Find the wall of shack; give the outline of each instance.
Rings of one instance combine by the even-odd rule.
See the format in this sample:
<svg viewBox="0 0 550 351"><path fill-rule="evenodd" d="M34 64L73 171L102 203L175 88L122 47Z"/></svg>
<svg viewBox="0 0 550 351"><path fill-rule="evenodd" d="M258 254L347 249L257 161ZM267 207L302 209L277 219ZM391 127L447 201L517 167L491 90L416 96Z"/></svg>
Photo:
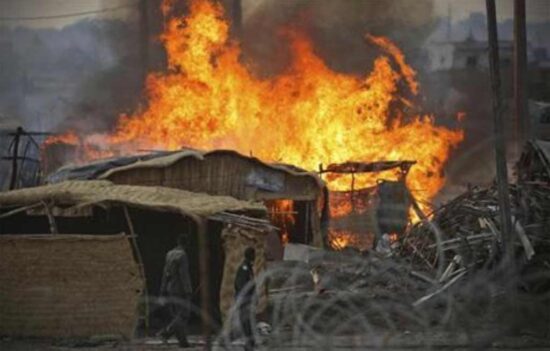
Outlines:
<svg viewBox="0 0 550 351"><path fill-rule="evenodd" d="M247 247L254 247L256 254L256 259L254 263L254 272L256 277L260 283L265 279L262 275L266 267L266 241L268 232L261 231L243 227L236 225L227 225L222 232L222 237L225 254L225 259L223 271L223 277L220 290L220 309L223 317L226 318L235 301L235 295L234 284L236 273L244 258L244 252ZM259 299L256 312L259 313L263 312L267 306L266 284L257 284Z"/></svg>
<svg viewBox="0 0 550 351"><path fill-rule="evenodd" d="M137 265L134 260L130 243L125 235L94 236L90 235L4 235L0 236L0 312L0 334L14 336L53 337L86 337L103 334L120 335L130 339L133 335L137 316L137 304L143 285Z"/></svg>
<svg viewBox="0 0 550 351"><path fill-rule="evenodd" d="M107 179L118 184L170 187L189 191L206 193L212 195L224 195L243 200L263 201L281 199L288 199L309 202L307 218L313 235L309 244L320 247L324 245L320 225L320 215L317 204L323 190L312 176L294 174L268 166L256 160L231 153L210 153L203 159L192 157L185 157L171 165L163 167L137 167L118 171L109 175Z"/></svg>
<svg viewBox="0 0 550 351"><path fill-rule="evenodd" d="M108 179L119 184L144 185L151 185L171 187L196 192L202 192L214 195L228 195L238 199L247 200L289 199L298 200L316 200L320 195L321 189L313 177L296 175L270 167L252 159L241 157L231 154L217 153L219 154L210 154L201 160L194 157L186 157L167 167L149 168L135 168L119 171L110 175Z"/></svg>

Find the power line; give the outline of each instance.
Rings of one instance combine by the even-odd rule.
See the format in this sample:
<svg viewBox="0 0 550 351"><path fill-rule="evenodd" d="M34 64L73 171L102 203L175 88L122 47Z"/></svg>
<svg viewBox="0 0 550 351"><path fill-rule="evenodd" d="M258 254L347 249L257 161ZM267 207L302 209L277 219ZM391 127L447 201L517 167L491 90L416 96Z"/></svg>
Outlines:
<svg viewBox="0 0 550 351"><path fill-rule="evenodd" d="M134 7L137 3L122 5L114 7L97 10L78 12L47 16L25 17L26 16L20 17L7 17L1 16L0 21L13 21L36 20L41 20L54 19L76 17L83 16L108 12L116 11L121 9Z"/></svg>

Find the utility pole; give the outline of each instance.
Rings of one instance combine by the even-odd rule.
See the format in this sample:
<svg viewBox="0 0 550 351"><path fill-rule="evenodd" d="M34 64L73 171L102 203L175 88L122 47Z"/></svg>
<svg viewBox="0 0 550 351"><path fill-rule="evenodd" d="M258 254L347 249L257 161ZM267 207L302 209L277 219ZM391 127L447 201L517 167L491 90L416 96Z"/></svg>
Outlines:
<svg viewBox="0 0 550 351"><path fill-rule="evenodd" d="M231 7L232 21L234 36L238 38L241 36L242 32L242 1L240 0L231 0Z"/></svg>
<svg viewBox="0 0 550 351"><path fill-rule="evenodd" d="M490 72L493 97L494 135L498 192L499 206L501 223L500 227L505 257L505 263L510 263L513 256L513 245L511 215L506 156L506 142L504 136L503 109L501 91L500 69L499 60L498 38L496 14L495 0L486 0L488 30L489 50Z"/></svg>
<svg viewBox="0 0 550 351"><path fill-rule="evenodd" d="M139 8L140 16L139 14L140 30L139 40L140 54L140 64L141 64L143 84L145 84L145 79L146 79L149 67L149 33L148 10L148 4L147 0L140 0L139 4Z"/></svg>
<svg viewBox="0 0 550 351"><path fill-rule="evenodd" d="M530 118L528 109L527 94L527 76L526 19L526 0L514 0L514 81L514 108L517 131L517 146L518 156L520 155L524 144L529 138L530 132Z"/></svg>

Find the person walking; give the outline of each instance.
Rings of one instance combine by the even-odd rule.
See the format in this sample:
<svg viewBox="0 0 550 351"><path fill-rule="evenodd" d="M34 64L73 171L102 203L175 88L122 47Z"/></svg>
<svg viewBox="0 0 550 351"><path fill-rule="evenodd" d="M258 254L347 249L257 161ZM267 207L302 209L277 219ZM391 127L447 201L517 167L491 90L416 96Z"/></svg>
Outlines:
<svg viewBox="0 0 550 351"><path fill-rule="evenodd" d="M255 257L255 250L249 246L244 253L244 259L237 271L235 279L235 296L238 309L238 313L241 327L245 340L245 351L253 350L255 345L253 334L251 317L254 312L253 304L256 297L256 288L254 280L254 273L253 268Z"/></svg>
<svg viewBox="0 0 550 351"><path fill-rule="evenodd" d="M166 254L165 262L160 292L166 303L170 317L170 323L158 334L166 341L175 334L180 347L189 347L186 330L190 312L190 307L192 291L192 286L189 271L189 264L187 255L185 249L187 239L187 235L181 234L178 238L177 246Z"/></svg>

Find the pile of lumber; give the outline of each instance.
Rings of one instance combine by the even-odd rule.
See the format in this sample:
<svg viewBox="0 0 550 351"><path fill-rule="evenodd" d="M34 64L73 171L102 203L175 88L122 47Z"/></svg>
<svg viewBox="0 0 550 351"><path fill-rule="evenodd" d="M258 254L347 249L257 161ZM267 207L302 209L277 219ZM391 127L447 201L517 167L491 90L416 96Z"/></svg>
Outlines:
<svg viewBox="0 0 550 351"><path fill-rule="evenodd" d="M400 254L411 259L414 274L425 280L433 280L441 289L453 284L470 272L481 269L490 269L502 262L504 255L504 244L500 229L500 215L497 188L494 186L489 188L472 188L435 211L424 220L412 226L408 231L402 241ZM550 271L550 185L536 182L525 182L519 185L510 185L513 231L512 235L514 259L522 265L536 263L542 269Z"/></svg>

